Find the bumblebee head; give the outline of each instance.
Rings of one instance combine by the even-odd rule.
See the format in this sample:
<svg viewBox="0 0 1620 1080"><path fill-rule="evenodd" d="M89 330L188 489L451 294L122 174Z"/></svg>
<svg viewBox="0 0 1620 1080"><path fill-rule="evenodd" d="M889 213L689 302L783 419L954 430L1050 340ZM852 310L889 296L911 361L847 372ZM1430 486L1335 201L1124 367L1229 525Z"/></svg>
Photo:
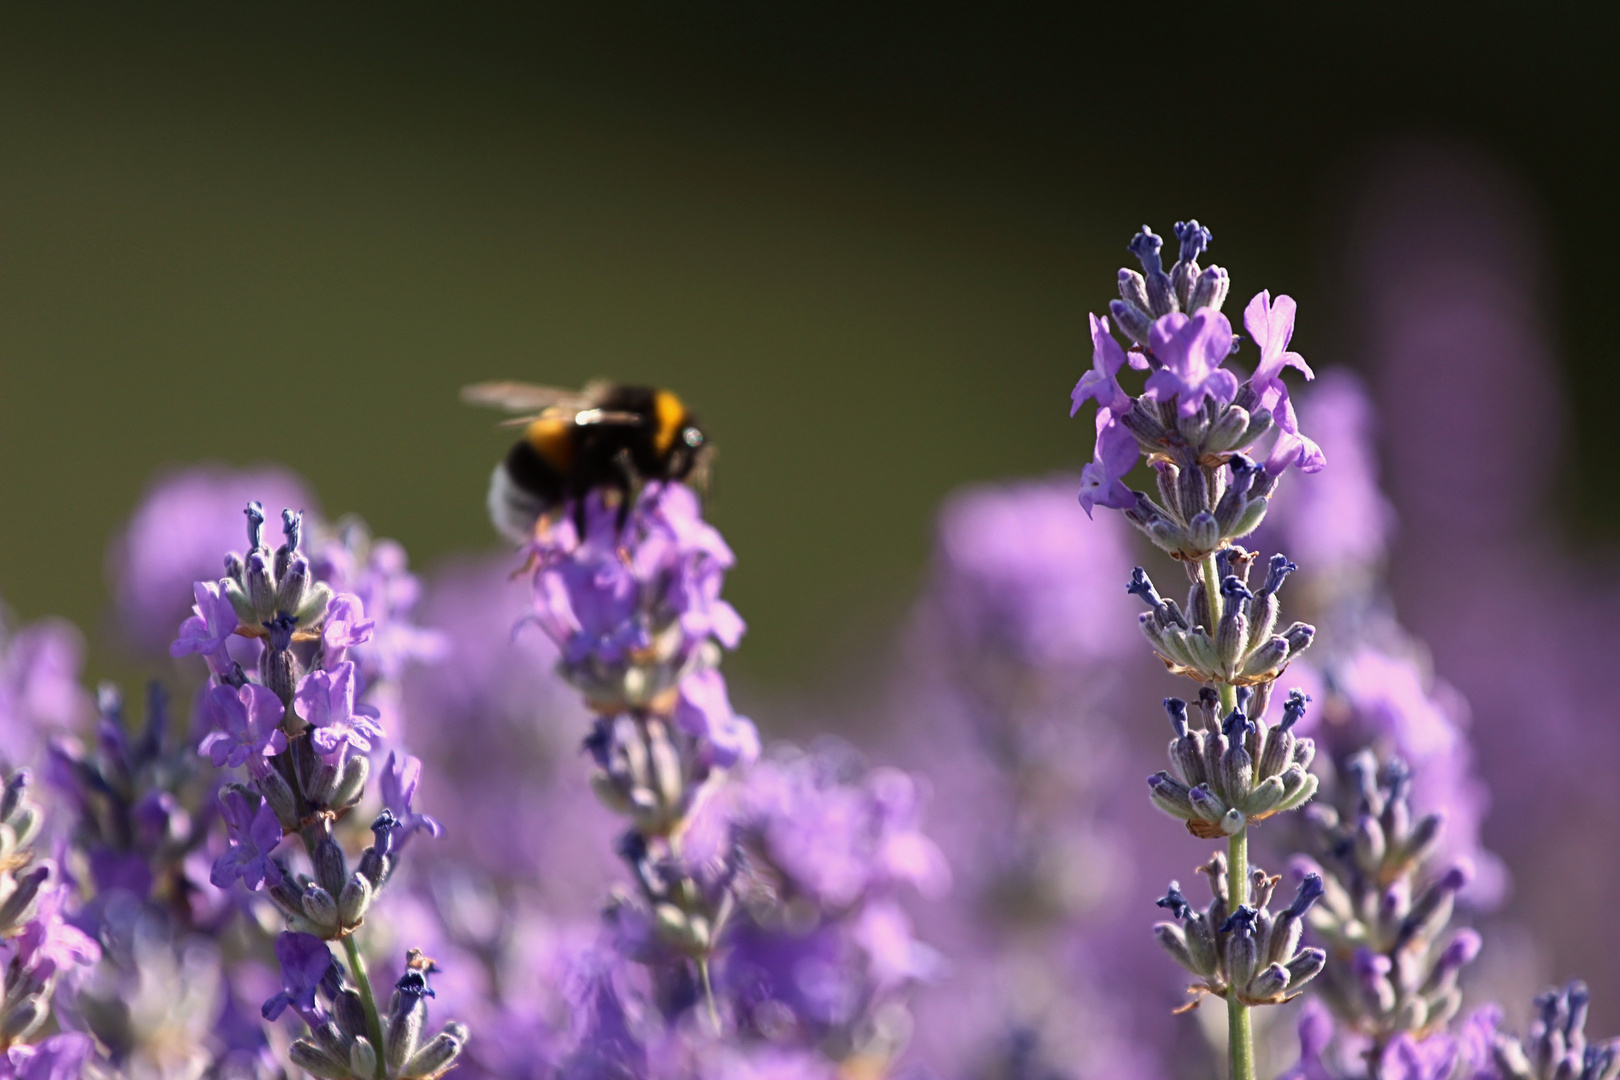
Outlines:
<svg viewBox="0 0 1620 1080"><path fill-rule="evenodd" d="M688 422L682 426L671 448L668 460L668 474L671 479L685 481L692 478L696 486L701 487L707 472L707 466L713 451L704 432L695 422L688 418Z"/></svg>

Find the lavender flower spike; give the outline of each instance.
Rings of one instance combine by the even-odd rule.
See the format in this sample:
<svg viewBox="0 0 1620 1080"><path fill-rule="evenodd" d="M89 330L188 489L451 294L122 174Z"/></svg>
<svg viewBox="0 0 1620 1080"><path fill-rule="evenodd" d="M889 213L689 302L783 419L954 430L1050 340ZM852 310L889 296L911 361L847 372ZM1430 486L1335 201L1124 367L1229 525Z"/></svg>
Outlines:
<svg viewBox="0 0 1620 1080"><path fill-rule="evenodd" d="M1071 416L1089 399L1097 402L1093 459L1082 471L1081 501L1088 515L1096 504L1121 509L1162 551L1193 563L1254 530L1264 517L1277 479L1290 465L1312 472L1325 464L1320 448L1301 431L1280 372L1289 365L1313 377L1301 355L1289 350L1295 307L1291 298L1262 293L1250 303L1246 322L1262 351L1257 370L1246 382L1223 365L1238 345L1229 320L1219 311L1228 287L1226 272L1217 267L1200 270L1195 262L1209 241L1208 230L1191 221L1178 225L1182 257L1167 276L1159 261L1160 240L1145 228L1131 243L1144 272L1120 271L1121 300L1111 302L1112 325L1145 350L1140 364L1150 371L1142 396L1132 399L1115 378L1127 355L1111 337L1109 321L1093 318L1094 367L1071 392ZM1158 473L1158 498L1128 489L1123 482L1144 451Z"/></svg>

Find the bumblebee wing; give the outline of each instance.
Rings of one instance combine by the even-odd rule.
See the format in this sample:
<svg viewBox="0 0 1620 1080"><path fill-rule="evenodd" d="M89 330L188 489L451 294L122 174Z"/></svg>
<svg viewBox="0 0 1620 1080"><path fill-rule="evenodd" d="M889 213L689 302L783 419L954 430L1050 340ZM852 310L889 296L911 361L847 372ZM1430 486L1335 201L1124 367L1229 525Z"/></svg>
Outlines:
<svg viewBox="0 0 1620 1080"><path fill-rule="evenodd" d="M522 428L537 420L544 419L567 419L578 425L623 426L639 426L646 422L641 414L631 412L604 410L593 407L578 408L555 406L532 414L501 420L497 426L505 428Z"/></svg>
<svg viewBox="0 0 1620 1080"><path fill-rule="evenodd" d="M507 381L498 381L472 384L462 388L460 395L462 400L469 405L498 408L509 412L541 415L553 412L578 413L592 408L591 386L584 391Z"/></svg>

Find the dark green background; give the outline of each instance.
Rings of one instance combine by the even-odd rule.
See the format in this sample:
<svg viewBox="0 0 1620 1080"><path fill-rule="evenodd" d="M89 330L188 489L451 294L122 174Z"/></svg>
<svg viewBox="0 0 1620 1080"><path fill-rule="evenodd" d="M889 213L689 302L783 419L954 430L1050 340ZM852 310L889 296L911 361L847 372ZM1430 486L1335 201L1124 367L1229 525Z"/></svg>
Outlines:
<svg viewBox="0 0 1620 1080"><path fill-rule="evenodd" d="M1103 308L1134 227L1200 216L1244 297L1264 286L1302 299L1298 346L1317 363L1341 359L1332 286L1336 223L1362 162L1390 138L1443 138L1479 145L1522 175L1546 213L1556 257L1565 373L1581 385L1568 483L1589 494L1583 526L1611 529L1614 480L1584 453L1607 435L1602 411L1619 385L1607 325L1613 306L1613 27L1586 9L1404 4L1318 12L1136 4L1099 17L1093 10L700 2L547 7L220 5L210 8L55 5L0 15L0 594L23 618L58 611L92 631L97 672L117 667L101 635L104 545L154 471L171 462L283 460L313 481L329 511L355 510L408 546L419 565L490 540L480 499L503 438L454 398L468 380L503 376L575 385L597 375L673 385L698 407L723 451L715 516L742 558L728 590L753 627L731 670L760 689L805 690L903 607L925 564L930 516L943 492L967 480L1078 466L1089 434L1066 419L1067 390L1088 360L1084 313Z"/></svg>

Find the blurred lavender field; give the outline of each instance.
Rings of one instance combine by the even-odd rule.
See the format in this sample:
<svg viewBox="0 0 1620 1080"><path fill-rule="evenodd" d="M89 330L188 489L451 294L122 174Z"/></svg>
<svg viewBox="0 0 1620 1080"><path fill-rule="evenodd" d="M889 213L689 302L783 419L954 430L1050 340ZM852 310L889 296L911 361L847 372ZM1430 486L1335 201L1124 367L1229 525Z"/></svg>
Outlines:
<svg viewBox="0 0 1620 1080"><path fill-rule="evenodd" d="M193 594L242 543L243 504L303 510L312 567L375 622L336 650L357 681L354 746L380 787L333 828L356 849L379 808L399 817L372 844L410 850L359 940L380 985L408 985L407 948L432 956L433 1015L467 1024L459 1072L491 1077L982 1078L1217 1076L1218 1006L1178 1016L1185 984L1146 931L1166 879L1192 880L1208 845L1166 828L1141 780L1161 765L1166 729L1152 701L1183 690L1129 628L1139 606L1124 588L1137 564L1167 580L1178 573L1116 515L1081 513L1078 474L1011 478L957 489L940 508L920 596L840 694L760 697L752 719L733 714L723 683L704 701L682 683L681 767L727 776L709 795L681 795L675 856L705 900L680 899L687 934L701 911L726 927L695 982L657 978L667 866L623 838L615 798L639 791L637 756L556 672L572 641L538 612L518 555L471 552L417 572L400 546L320 508L325 476L199 464L157 476L107 553L114 632L160 690L87 686L81 633L63 621L6 622L0 642L0 756L34 771L59 952L36 995L55 1004L41 1049L7 1058L15 1075L280 1076L297 1024L258 1024L261 1001L298 997L265 895L219 877L221 860L247 859L232 808L210 710L232 663L256 664L243 637L211 637L197 657L165 658ZM1283 488L1255 542L1298 562L1288 601L1319 635L1278 684L1308 692L1321 805L1353 805L1362 749L1409 765L1411 809L1447 817L1437 863L1468 867L1456 917L1486 942L1462 980L1463 1013L1499 1001L1506 1030L1525 1031L1534 992L1577 975L1590 983L1593 1030L1620 1027L1620 979L1593 908L1614 891L1613 808L1595 779L1620 761L1620 715L1603 682L1613 571L1559 526L1557 467L1570 404L1554 363L1546 243L1531 200L1498 165L1469 151L1415 143L1389 152L1366 175L1329 277L1340 284L1339 339L1296 406L1330 465ZM690 604L720 627L686 631L715 654L736 644L717 596L731 551L671 510L672 532L718 561ZM1281 1076L1298 1058L1298 1004L1267 1011L1258 1034L1262 1075ZM1254 859L1277 872L1312 841L1282 817L1256 826ZM1329 330L1303 316L1298 342L1309 353ZM1290 1077L1341 1076L1307 1056ZM1075 471L1092 433L1074 420ZM200 591L194 636L214 632ZM725 1039L702 1027L704 995Z"/></svg>

